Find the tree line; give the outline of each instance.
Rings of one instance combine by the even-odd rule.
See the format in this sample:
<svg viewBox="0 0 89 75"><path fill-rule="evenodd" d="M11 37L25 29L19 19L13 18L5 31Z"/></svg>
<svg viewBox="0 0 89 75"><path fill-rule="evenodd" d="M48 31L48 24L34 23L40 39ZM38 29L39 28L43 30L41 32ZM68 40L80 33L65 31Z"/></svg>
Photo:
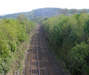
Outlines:
<svg viewBox="0 0 89 75"><path fill-rule="evenodd" d="M21 52L19 49L20 48L18 48L20 44L24 42L28 37L28 35L30 32L34 27L34 23L28 20L24 15L21 15L19 16L15 19L9 19L3 18L5 19L0 19L0 74L6 75L10 69L12 69L11 65L16 58L18 58L19 55L21 59ZM17 56L17 52L19 52L20 51L20 54L18 55Z"/></svg>
<svg viewBox="0 0 89 75"><path fill-rule="evenodd" d="M76 14L68 16L62 15L50 18L47 19L47 18L43 20L42 24L43 24L46 34L47 39L49 43L49 45L53 52L55 52L56 55L58 59L64 61L67 69L69 70L72 75L89 75L89 14L82 13L80 14Z"/></svg>

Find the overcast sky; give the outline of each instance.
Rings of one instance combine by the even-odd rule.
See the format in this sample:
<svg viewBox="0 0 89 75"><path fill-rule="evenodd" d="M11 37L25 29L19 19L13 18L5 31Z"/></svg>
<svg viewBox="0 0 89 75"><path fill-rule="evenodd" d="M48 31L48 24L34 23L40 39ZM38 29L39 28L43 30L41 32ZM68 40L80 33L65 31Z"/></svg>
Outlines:
<svg viewBox="0 0 89 75"><path fill-rule="evenodd" d="M65 8L69 8L67 9L75 8L80 9L85 8L89 8L89 0L0 0L0 15L10 14L13 13L19 12L30 11L34 9L48 7Z"/></svg>

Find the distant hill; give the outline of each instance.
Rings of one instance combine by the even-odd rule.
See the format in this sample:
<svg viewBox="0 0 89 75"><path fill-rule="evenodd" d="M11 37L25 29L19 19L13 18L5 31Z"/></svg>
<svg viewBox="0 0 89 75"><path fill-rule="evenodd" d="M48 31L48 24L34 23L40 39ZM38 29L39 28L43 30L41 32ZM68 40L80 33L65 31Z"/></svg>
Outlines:
<svg viewBox="0 0 89 75"><path fill-rule="evenodd" d="M68 9L54 8L42 8L34 10L28 12L24 12L13 14L9 14L4 16L0 16L0 18L16 18L18 15L22 14L26 16L27 17L32 20L36 20L44 18L46 18L59 15L62 14L69 15L78 13L83 12L89 13L89 9L82 9L76 10L78 9L72 9L68 10Z"/></svg>

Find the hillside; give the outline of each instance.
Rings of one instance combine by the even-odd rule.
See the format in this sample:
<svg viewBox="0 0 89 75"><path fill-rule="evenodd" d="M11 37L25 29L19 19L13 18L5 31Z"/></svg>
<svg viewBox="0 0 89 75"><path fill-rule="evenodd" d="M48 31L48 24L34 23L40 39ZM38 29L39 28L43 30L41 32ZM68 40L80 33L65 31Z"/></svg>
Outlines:
<svg viewBox="0 0 89 75"><path fill-rule="evenodd" d="M15 18L19 15L22 14L26 16L27 17L32 20L36 20L48 17L56 16L62 14L68 15L82 12L87 12L88 14L89 10L89 9L78 9L80 10L74 9L69 9L71 10L67 9L55 8L42 8L34 10L28 12L24 12L12 14L9 14L4 16L0 16L0 18Z"/></svg>

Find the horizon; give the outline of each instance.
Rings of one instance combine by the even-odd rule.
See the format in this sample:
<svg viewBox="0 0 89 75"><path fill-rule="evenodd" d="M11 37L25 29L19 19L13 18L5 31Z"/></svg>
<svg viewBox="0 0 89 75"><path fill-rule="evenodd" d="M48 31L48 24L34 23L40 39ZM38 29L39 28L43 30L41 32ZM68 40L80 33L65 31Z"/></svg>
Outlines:
<svg viewBox="0 0 89 75"><path fill-rule="evenodd" d="M89 8L84 8L76 9L78 8L73 8L67 9L69 8L63 8L51 7L44 7L42 8L38 8L27 11L22 11L10 13L0 15L1 16L5 16L14 14L25 13L29 12L40 9L51 8L49 9L53 8L62 9L66 9L70 10L73 9L80 10L85 9L89 9Z"/></svg>
<svg viewBox="0 0 89 75"><path fill-rule="evenodd" d="M89 9L89 4L88 3L89 1L87 0L81 0L83 1L79 0L3 0L1 1L0 2L0 16L11 14L23 12L28 12L36 9L43 8L48 8L46 7L51 8L60 8L65 9L63 8L70 9Z"/></svg>

